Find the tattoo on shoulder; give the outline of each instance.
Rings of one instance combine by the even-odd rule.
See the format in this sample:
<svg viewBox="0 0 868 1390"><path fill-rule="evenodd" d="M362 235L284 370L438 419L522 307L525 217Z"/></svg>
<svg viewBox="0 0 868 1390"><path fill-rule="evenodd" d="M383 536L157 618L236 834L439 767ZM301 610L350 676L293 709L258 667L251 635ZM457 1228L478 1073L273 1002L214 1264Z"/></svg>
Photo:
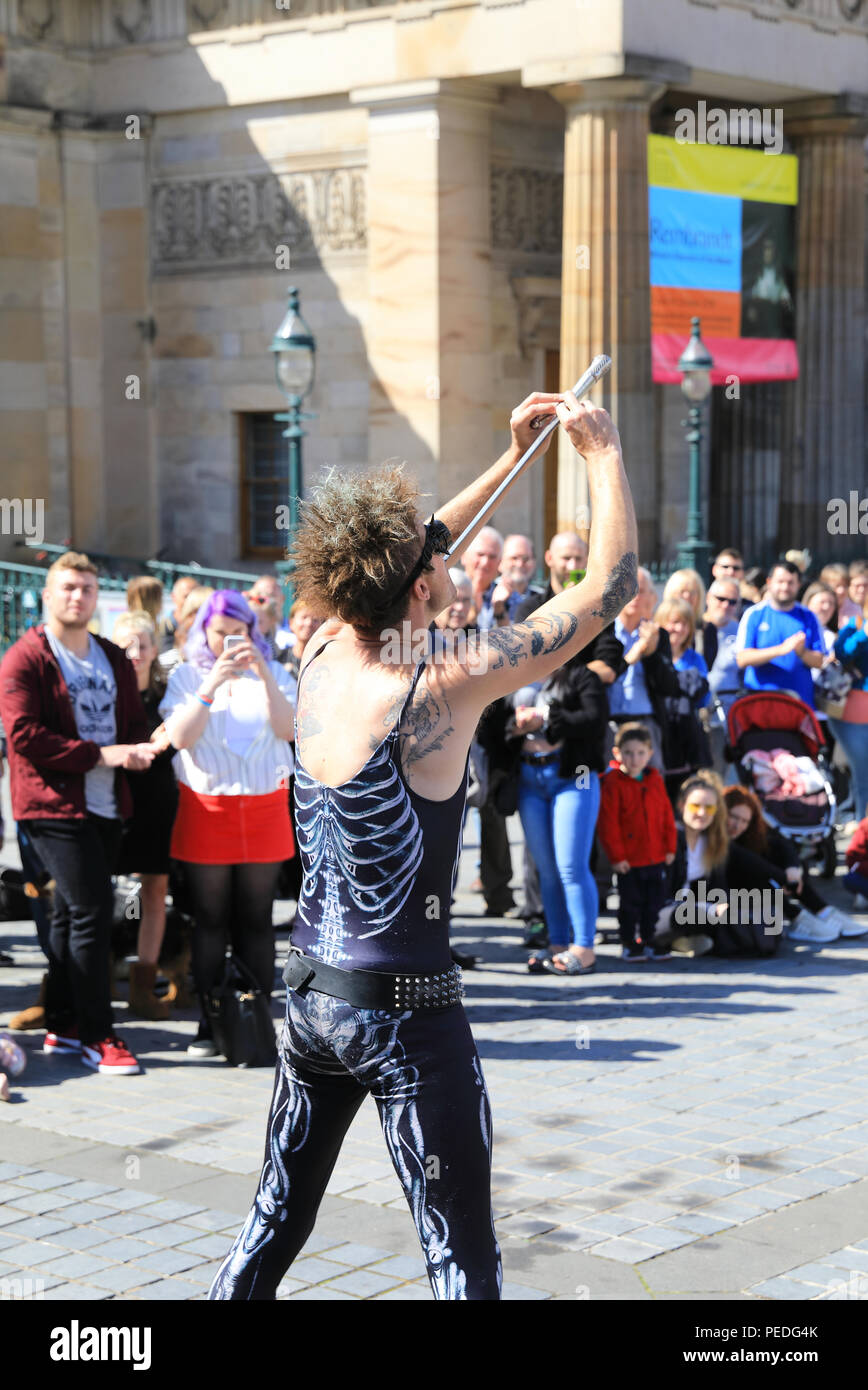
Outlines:
<svg viewBox="0 0 868 1390"><path fill-rule="evenodd" d="M605 581L600 607L592 610L592 616L601 618L607 623L611 622L636 593L638 588L637 577L638 558L634 552L627 552L622 556Z"/></svg>
<svg viewBox="0 0 868 1390"><path fill-rule="evenodd" d="M454 730L449 702L443 694L436 695L420 682L412 703L406 712L399 730L400 754L405 772L414 764L419 762L430 753L441 751Z"/></svg>
<svg viewBox="0 0 868 1390"><path fill-rule="evenodd" d="M501 669L507 664L514 668L522 661L558 650L572 638L578 626L578 618L570 612L543 616L534 614L514 627L488 632L488 652L496 654L495 660L489 662L489 670Z"/></svg>
<svg viewBox="0 0 868 1390"><path fill-rule="evenodd" d="M324 726L316 695L321 694L328 678L328 669L324 666L322 658L318 658L312 670L305 670L302 677L297 709L297 722L299 743L303 744L310 738L324 732Z"/></svg>

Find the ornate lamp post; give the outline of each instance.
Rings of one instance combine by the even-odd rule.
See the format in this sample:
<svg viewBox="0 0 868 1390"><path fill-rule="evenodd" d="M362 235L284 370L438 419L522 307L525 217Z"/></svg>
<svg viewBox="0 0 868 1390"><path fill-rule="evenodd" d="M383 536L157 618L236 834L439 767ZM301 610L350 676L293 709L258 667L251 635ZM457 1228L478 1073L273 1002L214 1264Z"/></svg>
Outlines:
<svg viewBox="0 0 868 1390"><path fill-rule="evenodd" d="M270 346L274 359L277 384L287 399L287 412L275 415L275 420L288 423L282 437L289 439L289 509L290 531L293 535L298 525L298 504L302 489L302 459L301 440L307 435L300 421L316 417L301 410L302 402L311 390L314 378L316 344L311 331L299 312L299 290L292 286L288 292L288 308Z"/></svg>
<svg viewBox="0 0 868 1390"><path fill-rule="evenodd" d="M714 360L700 338L700 319L694 316L691 320L691 337L678 362L678 368L682 375L681 389L689 404L687 441L689 446L689 500L686 539L677 550L677 567L696 569L705 581L708 577L710 557L713 547L705 537L701 505L701 417L702 405L711 392L711 371Z"/></svg>

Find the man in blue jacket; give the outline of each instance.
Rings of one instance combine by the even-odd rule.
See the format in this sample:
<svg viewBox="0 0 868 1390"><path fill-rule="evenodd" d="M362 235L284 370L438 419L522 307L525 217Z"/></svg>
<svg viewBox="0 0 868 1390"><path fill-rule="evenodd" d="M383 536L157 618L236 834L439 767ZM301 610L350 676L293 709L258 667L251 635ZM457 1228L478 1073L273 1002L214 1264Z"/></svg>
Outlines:
<svg viewBox="0 0 868 1390"><path fill-rule="evenodd" d="M815 708L811 668L819 668L825 661L825 648L816 617L810 610L795 601L802 577L798 567L790 561L779 561L769 573L766 599L747 610L741 619L736 641L738 666L743 672L746 691L779 690L794 694L811 708Z"/></svg>

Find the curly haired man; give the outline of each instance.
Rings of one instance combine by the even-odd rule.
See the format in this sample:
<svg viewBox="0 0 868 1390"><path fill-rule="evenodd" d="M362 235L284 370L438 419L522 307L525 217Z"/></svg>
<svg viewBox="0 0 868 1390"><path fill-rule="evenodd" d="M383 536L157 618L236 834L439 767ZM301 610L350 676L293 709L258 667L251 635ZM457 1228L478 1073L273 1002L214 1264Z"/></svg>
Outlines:
<svg viewBox="0 0 868 1390"><path fill-rule="evenodd" d="M460 972L450 961L448 936L451 890L458 855L470 744L481 712L490 702L556 670L610 623L636 590L636 529L617 431L606 412L572 396L534 393L512 412L511 446L498 462L424 524L418 512L418 490L400 468L386 467L367 475L332 473L305 509L294 549L298 595L331 616L308 644L300 674L297 719L296 822L304 879L287 971L287 1006L260 1185L247 1221L211 1286L212 1299L269 1299L309 1235L348 1127L367 1094L377 1102L386 1142L415 1223L436 1300L497 1300L502 1274L490 1202L491 1116L481 1066L461 1002ZM468 525L532 440L531 419L555 413L588 466L594 525L585 581L542 604L526 621L445 652L429 628L456 594L445 561L450 537Z"/></svg>

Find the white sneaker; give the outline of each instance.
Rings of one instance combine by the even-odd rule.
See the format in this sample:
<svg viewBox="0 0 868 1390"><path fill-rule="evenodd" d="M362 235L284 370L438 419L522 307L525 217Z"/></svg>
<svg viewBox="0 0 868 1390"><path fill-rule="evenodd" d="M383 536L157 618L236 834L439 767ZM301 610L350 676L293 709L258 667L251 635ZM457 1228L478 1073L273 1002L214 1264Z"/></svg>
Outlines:
<svg viewBox="0 0 868 1390"><path fill-rule="evenodd" d="M837 939L840 934L840 929L837 923L826 921L810 913L804 907L795 919L791 922L788 934L791 939L818 944L828 943Z"/></svg>
<svg viewBox="0 0 868 1390"><path fill-rule="evenodd" d="M821 920L837 926L840 937L857 937L868 934L868 922L861 924L837 908L830 905L817 914Z"/></svg>

